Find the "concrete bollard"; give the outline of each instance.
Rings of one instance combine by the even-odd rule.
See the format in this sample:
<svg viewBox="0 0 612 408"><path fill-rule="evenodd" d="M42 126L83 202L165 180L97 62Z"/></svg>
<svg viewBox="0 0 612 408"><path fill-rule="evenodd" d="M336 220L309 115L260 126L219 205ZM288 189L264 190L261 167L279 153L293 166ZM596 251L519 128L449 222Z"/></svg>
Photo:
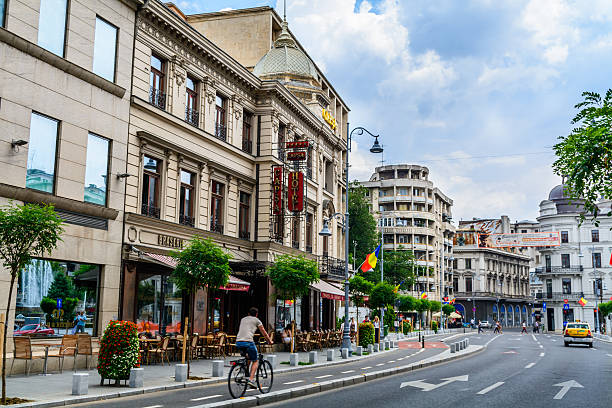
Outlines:
<svg viewBox="0 0 612 408"><path fill-rule="evenodd" d="M290 366L294 367L297 366L298 366L299 358L297 353L290 353L289 358L290 356Z"/></svg>
<svg viewBox="0 0 612 408"><path fill-rule="evenodd" d="M356 349L356 355L358 356L362 356L363 354L363 347L361 346L357 346Z"/></svg>
<svg viewBox="0 0 612 408"><path fill-rule="evenodd" d="M129 383L129 387L132 388L139 388L143 387L144 381L144 368L133 368L130 370Z"/></svg>
<svg viewBox="0 0 612 408"><path fill-rule="evenodd" d="M384 346L385 350L389 349L391 348L390 341L389 342L388 340L384 342Z"/></svg>
<svg viewBox="0 0 612 408"><path fill-rule="evenodd" d="M457 349L457 344L455 343L451 343L450 346L450 353L455 353Z"/></svg>
<svg viewBox="0 0 612 408"><path fill-rule="evenodd" d="M375 343L373 346L374 348L374 352L379 352L380 348L380 344L379 343Z"/></svg>
<svg viewBox="0 0 612 408"><path fill-rule="evenodd" d="M374 348L373 344L368 344L367 349L369 354L372 354L374 352Z"/></svg>
<svg viewBox="0 0 612 408"><path fill-rule="evenodd" d="M316 364L317 362L317 351L310 351L308 355L308 362L312 364Z"/></svg>
<svg viewBox="0 0 612 408"><path fill-rule="evenodd" d="M212 363L212 376L215 377L221 377L223 376L224 366L224 360L213 360Z"/></svg>
<svg viewBox="0 0 612 408"><path fill-rule="evenodd" d="M278 356L276 355L267 355L266 358L270 363L273 369L275 369L277 368L278 360Z"/></svg>
<svg viewBox="0 0 612 408"><path fill-rule="evenodd" d="M349 352L348 348L343 348L342 347L341 352L342 359L348 359L349 356Z"/></svg>
<svg viewBox="0 0 612 408"><path fill-rule="evenodd" d="M469 346L469 338L466 338L466 347Z"/></svg>
<svg viewBox="0 0 612 408"><path fill-rule="evenodd" d="M73 373L72 380L72 395L84 395L88 394L88 381L89 373Z"/></svg>
<svg viewBox="0 0 612 408"><path fill-rule="evenodd" d="M334 359L335 350L333 349L328 349L327 352L327 361L333 361Z"/></svg>
<svg viewBox="0 0 612 408"><path fill-rule="evenodd" d="M187 364L176 364L175 367L175 381L178 382L186 382L187 380L187 368L188 368Z"/></svg>
<svg viewBox="0 0 612 408"><path fill-rule="evenodd" d="M463 350L464 348L464 343L465 342L461 341L459 343L459 350Z"/></svg>

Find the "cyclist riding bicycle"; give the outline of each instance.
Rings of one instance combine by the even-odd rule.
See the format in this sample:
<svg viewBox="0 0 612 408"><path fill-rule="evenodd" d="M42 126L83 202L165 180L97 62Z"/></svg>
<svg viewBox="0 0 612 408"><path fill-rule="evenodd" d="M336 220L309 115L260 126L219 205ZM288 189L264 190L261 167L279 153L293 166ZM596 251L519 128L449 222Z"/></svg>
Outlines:
<svg viewBox="0 0 612 408"><path fill-rule="evenodd" d="M241 319L238 333L236 339L236 348L246 354L246 358L250 363L250 374L248 382L249 387L253 388L257 388L254 379L258 365L258 353L257 348L253 339L253 335L258 329L270 345L274 343L266 331L261 321L257 317L258 313L258 309L252 306L249 310L249 315Z"/></svg>

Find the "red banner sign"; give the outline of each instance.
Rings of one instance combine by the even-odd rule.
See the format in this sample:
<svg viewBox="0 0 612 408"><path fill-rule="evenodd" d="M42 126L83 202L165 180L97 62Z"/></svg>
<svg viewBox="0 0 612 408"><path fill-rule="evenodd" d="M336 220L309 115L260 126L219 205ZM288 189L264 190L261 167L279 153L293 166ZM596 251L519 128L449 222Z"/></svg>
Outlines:
<svg viewBox="0 0 612 408"><path fill-rule="evenodd" d="M304 176L302 172L289 172L288 199L288 205L289 211L296 212L303 211L304 205Z"/></svg>
<svg viewBox="0 0 612 408"><path fill-rule="evenodd" d="M286 147L287 149L296 148L306 148L309 146L309 142L306 140L302 141L300 141L286 142Z"/></svg>
<svg viewBox="0 0 612 408"><path fill-rule="evenodd" d="M282 197L283 189L283 167L274 167L273 170L273 215L281 215L283 212L283 201Z"/></svg>
<svg viewBox="0 0 612 408"><path fill-rule="evenodd" d="M306 151L289 151L291 152L287 152L287 160L290 161L301 161L306 160Z"/></svg>

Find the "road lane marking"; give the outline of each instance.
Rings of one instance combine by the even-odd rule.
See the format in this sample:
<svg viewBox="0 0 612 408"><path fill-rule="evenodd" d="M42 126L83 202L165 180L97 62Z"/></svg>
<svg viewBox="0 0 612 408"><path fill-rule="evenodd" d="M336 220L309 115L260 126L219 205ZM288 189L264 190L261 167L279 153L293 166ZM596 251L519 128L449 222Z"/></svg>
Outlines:
<svg viewBox="0 0 612 408"><path fill-rule="evenodd" d="M293 381L284 383L284 385L290 385L300 383L304 381L302 380L295 380L297 381Z"/></svg>
<svg viewBox="0 0 612 408"><path fill-rule="evenodd" d="M145 408L161 408L164 406L162 405L151 405L153 406L142 407Z"/></svg>
<svg viewBox="0 0 612 408"><path fill-rule="evenodd" d="M485 388L477 393L479 395L483 395L496 388L504 384L504 382L498 382L486 388Z"/></svg>
<svg viewBox="0 0 612 408"><path fill-rule="evenodd" d="M555 339L550 340L553 342L554 342L558 341Z"/></svg>
<svg viewBox="0 0 612 408"><path fill-rule="evenodd" d="M327 375L324 375L315 377L315 379L321 379L326 378L334 376L330 374Z"/></svg>
<svg viewBox="0 0 612 408"><path fill-rule="evenodd" d="M530 335L532 336L533 340L537 342L537 340L534 334Z"/></svg>
<svg viewBox="0 0 612 408"><path fill-rule="evenodd" d="M608 357L612 357L612 354L607 354Z"/></svg>
<svg viewBox="0 0 612 408"><path fill-rule="evenodd" d="M217 395L213 395L201 397L191 399L190 401L200 401L208 399L210 399L222 396L221 394L215 394Z"/></svg>
<svg viewBox="0 0 612 408"><path fill-rule="evenodd" d="M524 367L527 369L531 368L532 367L537 363L533 362L528 364Z"/></svg>
<svg viewBox="0 0 612 408"><path fill-rule="evenodd" d="M387 363L393 363L397 361L394 360L392 360Z"/></svg>
<svg viewBox="0 0 612 408"><path fill-rule="evenodd" d="M379 366L383 366L384 364L385 363L380 363L375 365L378 367Z"/></svg>
<svg viewBox="0 0 612 408"><path fill-rule="evenodd" d="M346 374L354 372L356 370L349 370L341 372L341 374Z"/></svg>
<svg viewBox="0 0 612 408"><path fill-rule="evenodd" d="M419 380L407 382L402 382L399 388L403 388L409 386L413 387L420 388L424 391L430 391L451 383L457 381L468 382L468 375L462 375L464 376L459 376L447 378L443 378L441 383L437 384L426 383L424 380Z"/></svg>
<svg viewBox="0 0 612 408"><path fill-rule="evenodd" d="M553 385L554 386L562 387L560 391L552 398L555 399L562 399L569 390L569 389L573 387L578 388L584 388L583 386L574 380L570 380L565 382Z"/></svg>
<svg viewBox="0 0 612 408"><path fill-rule="evenodd" d="M364 370L369 369L373 367L370 366L367 366L360 369Z"/></svg>
<svg viewBox="0 0 612 408"><path fill-rule="evenodd" d="M545 355L544 351L543 353L542 351L539 356L542 357L546 356Z"/></svg>
<svg viewBox="0 0 612 408"><path fill-rule="evenodd" d="M539 347L541 348L545 347L544 346L540 344Z"/></svg>

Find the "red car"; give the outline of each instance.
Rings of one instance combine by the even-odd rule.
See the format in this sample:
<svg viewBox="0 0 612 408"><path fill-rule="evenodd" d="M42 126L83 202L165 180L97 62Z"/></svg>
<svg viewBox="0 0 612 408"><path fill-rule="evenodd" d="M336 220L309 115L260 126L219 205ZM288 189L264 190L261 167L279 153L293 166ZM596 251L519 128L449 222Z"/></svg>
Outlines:
<svg viewBox="0 0 612 408"><path fill-rule="evenodd" d="M29 335L34 334L47 335L51 335L55 334L53 329L37 324L28 324L23 326L18 330L14 332L14 335Z"/></svg>

